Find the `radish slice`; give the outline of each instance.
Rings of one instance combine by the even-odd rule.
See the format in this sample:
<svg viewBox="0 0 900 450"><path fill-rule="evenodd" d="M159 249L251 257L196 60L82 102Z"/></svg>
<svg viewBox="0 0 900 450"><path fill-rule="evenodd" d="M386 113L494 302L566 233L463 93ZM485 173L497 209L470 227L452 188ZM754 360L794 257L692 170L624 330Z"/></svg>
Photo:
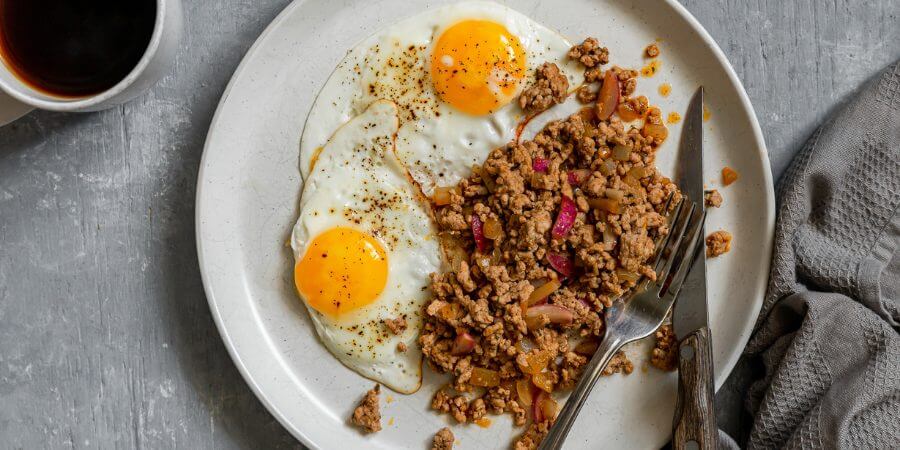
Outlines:
<svg viewBox="0 0 900 450"><path fill-rule="evenodd" d="M552 229L552 236L555 238L564 238L566 235L574 224L577 212L576 206L573 200L566 196L562 196L561 201L560 210Z"/></svg>
<svg viewBox="0 0 900 450"><path fill-rule="evenodd" d="M599 94L599 98L597 102L597 116L599 120L607 120L615 111L619 101L620 90L618 78L612 70L607 70L604 76L603 82Z"/></svg>
<svg viewBox="0 0 900 450"><path fill-rule="evenodd" d="M543 422L544 419L543 414L543 409L541 406L544 400L548 394L542 390L538 390L537 396L533 398L532 405L532 417L534 422L537 423Z"/></svg>
<svg viewBox="0 0 900 450"><path fill-rule="evenodd" d="M527 309L525 315L526 319L536 319L542 315L546 315L549 319L551 323L563 325L570 325L574 320L574 313L567 308L551 304L533 305Z"/></svg>
<svg viewBox="0 0 900 450"><path fill-rule="evenodd" d="M475 241L476 247L480 252L484 252L487 248L487 242L483 232L483 224L479 217L475 214L472 214L471 229Z"/></svg>
<svg viewBox="0 0 900 450"><path fill-rule="evenodd" d="M465 355L470 353L474 350L476 343L473 337L468 333L463 333L456 336L453 346L451 350L451 354L455 356Z"/></svg>
<svg viewBox="0 0 900 450"><path fill-rule="evenodd" d="M555 270L565 277L569 277L572 275L573 263L568 257L560 253L550 252L547 256L548 261L553 269Z"/></svg>
<svg viewBox="0 0 900 450"><path fill-rule="evenodd" d="M548 170L550 161L544 158L535 158L533 161L532 167L535 172L544 173Z"/></svg>

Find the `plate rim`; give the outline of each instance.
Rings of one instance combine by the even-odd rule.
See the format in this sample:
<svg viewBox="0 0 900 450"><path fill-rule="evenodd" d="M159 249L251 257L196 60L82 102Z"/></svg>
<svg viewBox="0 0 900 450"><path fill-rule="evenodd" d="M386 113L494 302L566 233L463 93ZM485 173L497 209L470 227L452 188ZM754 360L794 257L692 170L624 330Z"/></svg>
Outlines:
<svg viewBox="0 0 900 450"><path fill-rule="evenodd" d="M238 352L221 315L205 260L204 255L202 216L204 192L204 173L207 166L211 137L219 122L230 93L249 64L250 58L275 30L298 8L307 3L307 0L293 0L271 21L244 54L222 94L210 123L204 143L198 174L195 196L195 238L202 285L213 318L227 351L242 377L253 393L283 427L304 445L312 449L321 449L320 445L312 440L308 434L288 420L285 415L270 399L263 390ZM768 150L758 118L744 86L727 57L713 38L691 12L676 0L662 0L681 17L700 38L704 45L713 52L717 61L725 70L730 82L735 86L741 107L748 114L754 139L758 142L757 151L761 159L767 217L762 231L766 237L762 254L768 256L762 263L762 269L767 276L760 279L755 290L760 293L750 306L756 319L746 321L737 341L741 350L725 361L722 379L717 383L714 390L718 390L731 373L740 358L758 319L765 296L771 267L771 258L776 218L774 184Z"/></svg>

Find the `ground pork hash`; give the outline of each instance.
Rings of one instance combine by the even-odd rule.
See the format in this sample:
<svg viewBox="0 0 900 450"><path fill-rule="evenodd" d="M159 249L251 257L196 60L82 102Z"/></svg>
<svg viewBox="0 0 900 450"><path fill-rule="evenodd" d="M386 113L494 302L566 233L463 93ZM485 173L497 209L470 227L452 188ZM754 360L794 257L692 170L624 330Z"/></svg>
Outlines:
<svg viewBox="0 0 900 450"><path fill-rule="evenodd" d="M452 382L434 394L432 408L450 415L458 422L475 422L489 413L510 413L517 426L528 426L515 443L515 449L536 448L554 420L558 409L552 392L573 388L604 332L603 312L642 277L656 278L648 262L654 254L655 240L668 232L665 216L667 200L681 198L676 186L654 167L655 152L667 135L659 109L650 106L646 97L634 97L637 72L616 67L602 68L608 61L608 51L591 38L571 50L569 56L585 65L586 87L577 98L588 105L568 119L552 122L531 141L515 142L494 150L483 164L473 167L473 174L455 186L438 187L432 200L441 239L452 270L432 276L433 300L426 306L424 326L419 341L427 361L437 371L451 374ZM554 65L545 65L538 70L536 82L523 92L520 104L527 112L538 112L564 100L561 76ZM656 333L657 343L650 364L665 370L674 369L674 334L666 325ZM604 373L631 373L633 364L620 352ZM638 118L637 125L624 125Z"/></svg>

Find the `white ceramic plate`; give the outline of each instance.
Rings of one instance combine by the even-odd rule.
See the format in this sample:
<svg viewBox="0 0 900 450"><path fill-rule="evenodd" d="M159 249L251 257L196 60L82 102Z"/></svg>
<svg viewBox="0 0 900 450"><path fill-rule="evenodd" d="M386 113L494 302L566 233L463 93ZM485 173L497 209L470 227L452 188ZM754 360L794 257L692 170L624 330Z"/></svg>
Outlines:
<svg viewBox="0 0 900 450"><path fill-rule="evenodd" d="M298 0L287 8L261 36L240 65L222 99L210 130L199 175L196 213L199 260L210 307L226 345L245 379L275 417L297 438L313 448L426 448L434 432L451 422L427 409L438 380L427 370L424 388L407 397L389 392L382 396L383 431L366 437L345 424L357 400L373 384L338 363L320 343L293 289L291 250L285 246L294 222L301 184L298 167L298 147L303 124L317 92L349 47L385 25L447 1L404 1ZM684 112L689 98L698 85L705 85L711 118L705 123L706 177L709 187L720 187L720 169L726 165L738 169L741 179L723 190L725 207L710 212L707 230L728 229L736 237L730 254L709 261L710 322L713 331L716 386L720 386L740 355L760 308L767 279L774 222L774 197L768 159L759 126L745 93L724 55L693 17L673 0L572 0L563 5L537 0L503 2L576 41L591 34L611 49L612 63L635 68L643 66L642 49L660 38L662 68L653 78L640 78L638 89L667 112ZM567 448L658 448L669 439L675 396L676 375L646 368L642 361L646 348L628 349L637 366L633 375L603 378L586 405L567 443ZM458 448L508 448L516 431L505 416L488 427L454 426ZM680 125L673 125L657 162L664 172L671 173ZM656 90L664 82L672 85L672 94L663 99Z"/></svg>

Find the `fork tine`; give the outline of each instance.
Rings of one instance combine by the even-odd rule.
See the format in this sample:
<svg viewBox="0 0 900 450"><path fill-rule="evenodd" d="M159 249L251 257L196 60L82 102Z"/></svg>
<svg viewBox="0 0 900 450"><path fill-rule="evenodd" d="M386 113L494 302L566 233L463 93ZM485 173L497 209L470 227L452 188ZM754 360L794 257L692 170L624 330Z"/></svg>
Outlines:
<svg viewBox="0 0 900 450"><path fill-rule="evenodd" d="M678 266L675 270L669 285L665 288L669 295L673 297L677 296L698 252L703 250L700 244L701 240L701 234L706 215L706 211L696 211L692 216L692 223L687 233L689 238L681 253L685 256L678 261Z"/></svg>
<svg viewBox="0 0 900 450"><path fill-rule="evenodd" d="M690 219L695 208L694 204L685 198L679 211L677 227L673 227L670 232L673 236L669 241L662 253L667 253L668 256L657 271L657 284L662 285L668 279L670 270L673 264L677 259L681 242L687 229L690 224Z"/></svg>
<svg viewBox="0 0 900 450"><path fill-rule="evenodd" d="M679 212L684 204L684 200L682 199L667 216L666 220L669 227L669 232L658 241L654 251L654 259L650 266L654 268L654 271L658 271L659 265L663 262L664 250L669 241L673 235L672 230L676 227L679 216ZM674 195L670 195L665 207L664 211L668 209L674 199Z"/></svg>

